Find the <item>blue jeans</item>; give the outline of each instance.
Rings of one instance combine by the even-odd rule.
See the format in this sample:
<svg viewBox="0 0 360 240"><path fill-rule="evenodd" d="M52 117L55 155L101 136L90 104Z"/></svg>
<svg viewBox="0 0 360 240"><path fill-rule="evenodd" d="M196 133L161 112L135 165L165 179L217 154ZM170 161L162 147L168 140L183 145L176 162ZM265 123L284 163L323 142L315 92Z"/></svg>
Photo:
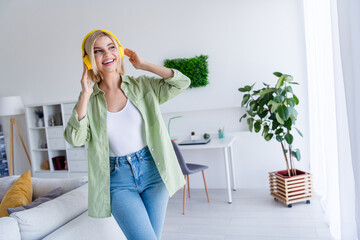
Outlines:
<svg viewBox="0 0 360 240"><path fill-rule="evenodd" d="M110 157L110 184L111 206L112 214L128 240L146 240L161 239L161 234L164 222L169 195L165 185L162 180L156 166L153 158L147 146L142 149L134 153L119 157Z"/></svg>

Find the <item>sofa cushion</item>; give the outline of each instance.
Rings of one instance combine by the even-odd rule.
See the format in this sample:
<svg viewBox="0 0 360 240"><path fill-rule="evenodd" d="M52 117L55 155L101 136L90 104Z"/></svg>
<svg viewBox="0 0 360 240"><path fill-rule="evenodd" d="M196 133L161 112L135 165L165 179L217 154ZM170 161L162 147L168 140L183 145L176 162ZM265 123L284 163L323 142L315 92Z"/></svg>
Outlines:
<svg viewBox="0 0 360 240"><path fill-rule="evenodd" d="M0 193L3 192L5 192L6 193L10 187L20 176L21 175L13 175L15 176L11 176L1 177L0 180Z"/></svg>
<svg viewBox="0 0 360 240"><path fill-rule="evenodd" d="M14 208L7 208L8 213L10 214L14 212L17 212L33 208L43 203L56 198L56 197L60 196L62 192L62 188L60 187L59 187L54 190L36 199L29 204L27 205L21 206Z"/></svg>
<svg viewBox="0 0 360 240"><path fill-rule="evenodd" d="M88 194L88 184L84 184L78 188L64 194L50 201L44 203L34 208L23 211L12 213L9 217L14 217L18 223L22 238L22 240L41 239L48 235L50 233L63 225L87 210L88 206L88 202L87 198Z"/></svg>
<svg viewBox="0 0 360 240"><path fill-rule="evenodd" d="M0 235L0 240L21 240L21 236L19 230L19 228L17 222L14 218L10 217L2 217L4 218L0 218L0 230L1 228Z"/></svg>
<svg viewBox="0 0 360 240"><path fill-rule="evenodd" d="M78 177L66 179L57 179L39 178L33 177L31 178L33 189L33 200L59 187L62 187L62 194L72 190L88 182L87 175L82 177ZM0 178L0 193L6 193L10 187L21 175L14 175L12 176L8 176ZM0 200L1 203L1 197Z"/></svg>
<svg viewBox="0 0 360 240"><path fill-rule="evenodd" d="M23 174L14 182L6 193L1 202L0 207L0 217L9 216L8 211L7 213L7 208L13 208L29 204L32 200L32 193L31 174L29 169L28 171Z"/></svg>
<svg viewBox="0 0 360 240"><path fill-rule="evenodd" d="M93 218L88 216L88 210L82 214L57 230L46 237L44 240L61 240L66 239L89 240L122 240L122 239L126 240L126 238L113 216L106 218Z"/></svg>
<svg viewBox="0 0 360 240"><path fill-rule="evenodd" d="M85 175L84 177L80 177L64 179L51 179L37 178L33 177L32 179L33 193L33 199L35 199L46 194L47 193L59 187L63 188L62 189L62 194L63 194L72 190L88 182L88 179Z"/></svg>
<svg viewBox="0 0 360 240"><path fill-rule="evenodd" d="M4 196L13 183L17 180L20 175L16 175L18 176L11 176L1 177L0 180L0 204Z"/></svg>
<svg viewBox="0 0 360 240"><path fill-rule="evenodd" d="M6 193L7 192L0 192L0 204L3 198Z"/></svg>

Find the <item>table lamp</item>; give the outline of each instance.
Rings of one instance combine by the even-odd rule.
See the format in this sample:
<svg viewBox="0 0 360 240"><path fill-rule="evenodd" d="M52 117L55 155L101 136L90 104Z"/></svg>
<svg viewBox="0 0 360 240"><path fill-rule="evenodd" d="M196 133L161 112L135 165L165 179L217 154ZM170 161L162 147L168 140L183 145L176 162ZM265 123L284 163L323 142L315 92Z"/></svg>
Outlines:
<svg viewBox="0 0 360 240"><path fill-rule="evenodd" d="M173 119L177 118L181 118L183 116L173 116L175 117L171 117L168 122L168 133L170 137L171 138L170 133L170 124ZM173 139L171 140L175 140L175 141L178 139Z"/></svg>
<svg viewBox="0 0 360 240"><path fill-rule="evenodd" d="M0 98L0 116L10 116L19 115L24 113L24 105L20 96L9 96L11 97L6 97ZM14 175L14 156L13 135L13 125L15 125L18 134L28 159L30 165L31 167L31 163L30 158L24 143L16 122L15 118L11 118L10 121L10 153L9 172L9 176Z"/></svg>

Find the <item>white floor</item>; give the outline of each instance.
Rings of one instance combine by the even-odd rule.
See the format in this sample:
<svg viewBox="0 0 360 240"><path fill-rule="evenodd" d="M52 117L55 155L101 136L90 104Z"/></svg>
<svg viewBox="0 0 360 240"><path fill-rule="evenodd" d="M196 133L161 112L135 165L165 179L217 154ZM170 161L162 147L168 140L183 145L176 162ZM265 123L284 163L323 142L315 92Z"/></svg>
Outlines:
<svg viewBox="0 0 360 240"><path fill-rule="evenodd" d="M310 204L300 203L293 204L293 208L289 208L280 202L273 199L269 194L269 189L239 189L233 192L233 204L227 204L227 193L225 189L209 189L210 204L207 201L206 194L204 189L191 189L191 198L186 200L186 212L184 216L182 213L183 190L179 190L169 201L162 237L163 240L200 240L204 239L215 240L238 240L265 239L263 240L277 239L281 240L288 239L292 240L296 239L300 240L309 239L332 239L317 197Z"/></svg>

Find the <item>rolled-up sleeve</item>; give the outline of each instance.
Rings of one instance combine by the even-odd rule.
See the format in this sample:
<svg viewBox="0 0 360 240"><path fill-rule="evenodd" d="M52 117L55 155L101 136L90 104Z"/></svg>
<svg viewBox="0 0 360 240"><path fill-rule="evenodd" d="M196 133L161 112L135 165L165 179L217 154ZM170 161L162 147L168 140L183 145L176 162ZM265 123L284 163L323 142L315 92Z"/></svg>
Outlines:
<svg viewBox="0 0 360 240"><path fill-rule="evenodd" d="M173 73L174 71L174 76L170 78L163 79L161 78L157 78L153 77L149 78L151 86L160 104L164 103L174 97L178 95L189 87L191 82L189 78L176 69L172 69Z"/></svg>
<svg viewBox="0 0 360 240"><path fill-rule="evenodd" d="M78 118L77 108L81 96L81 92L79 98L74 108L71 116L64 131L64 137L66 141L70 144L74 146L81 146L88 142L90 139L91 135L88 116L87 113L84 118L79 121Z"/></svg>

